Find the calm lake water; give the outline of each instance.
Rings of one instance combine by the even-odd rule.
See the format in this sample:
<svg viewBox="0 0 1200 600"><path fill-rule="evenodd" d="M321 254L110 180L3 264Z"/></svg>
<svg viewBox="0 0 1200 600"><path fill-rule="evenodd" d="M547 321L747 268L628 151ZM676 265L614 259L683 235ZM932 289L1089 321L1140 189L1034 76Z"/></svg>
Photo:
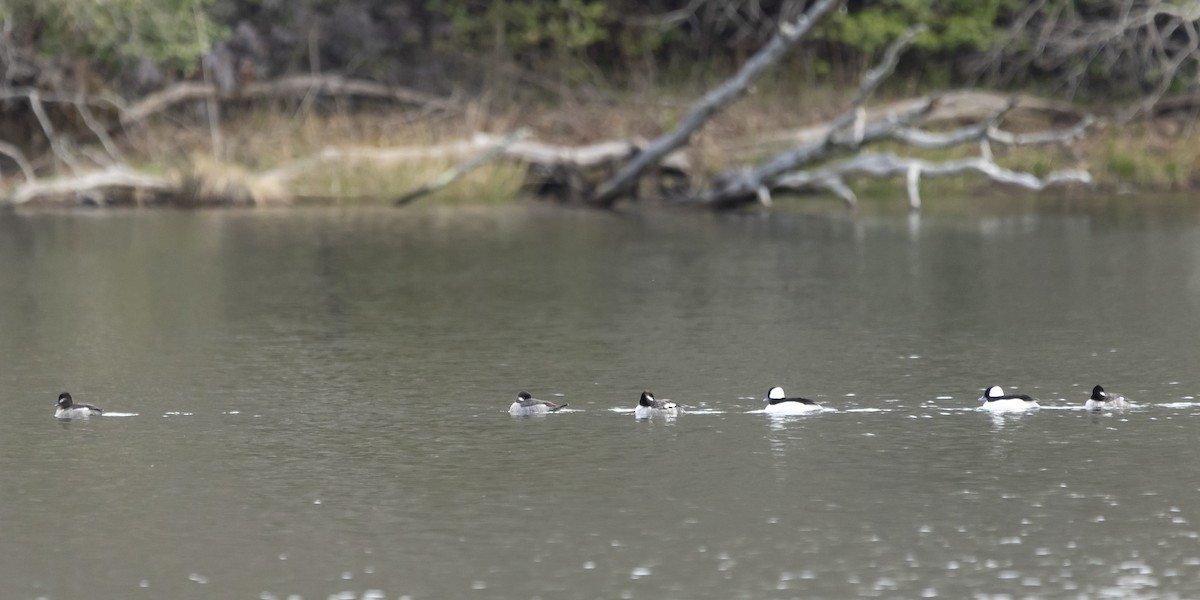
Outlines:
<svg viewBox="0 0 1200 600"><path fill-rule="evenodd" d="M1200 589L1200 204L1124 197L1090 201L991 202L976 210L850 216L840 213L719 216L672 212L613 214L533 208L0 213L0 599L705 598L1196 598ZM772 384L836 409L812 416L777 418L755 412ZM1043 410L997 417L974 409L981 389L992 384L1039 398ZM688 407L679 419L636 422L630 411L643 388ZM510 418L506 409L520 389L570 405L570 410L540 418ZM1131 397L1140 407L1117 415L1078 411L1094 383ZM61 422L52 416L56 395L63 390L117 415Z"/></svg>

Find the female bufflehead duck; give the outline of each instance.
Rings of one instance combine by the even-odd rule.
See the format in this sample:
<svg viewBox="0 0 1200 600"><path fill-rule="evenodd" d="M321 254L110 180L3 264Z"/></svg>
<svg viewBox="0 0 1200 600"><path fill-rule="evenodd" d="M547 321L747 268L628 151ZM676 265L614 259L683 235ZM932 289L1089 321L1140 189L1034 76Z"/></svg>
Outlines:
<svg viewBox="0 0 1200 600"><path fill-rule="evenodd" d="M798 397L787 398L783 389L777 386L770 389L768 394L764 401L768 403L765 412L773 414L800 414L814 412L822 410L822 407L814 401L806 398Z"/></svg>
<svg viewBox="0 0 1200 600"><path fill-rule="evenodd" d="M1000 386L988 386L979 400L984 403L980 409L994 411L1021 411L1040 407L1035 399L1023 394L1006 395Z"/></svg>
<svg viewBox="0 0 1200 600"><path fill-rule="evenodd" d="M55 417L60 418L80 418L103 414L102 409L89 404L76 404L69 393L64 392L59 395L56 406Z"/></svg>
<svg viewBox="0 0 1200 600"><path fill-rule="evenodd" d="M672 417L677 416L680 412L678 406L675 402L668 400L657 400L651 392L647 391L643 391L640 397L638 405L635 410L635 419L644 419L659 416Z"/></svg>
<svg viewBox="0 0 1200 600"><path fill-rule="evenodd" d="M510 407L509 411L511 415L524 416L542 414L549 412L554 412L567 406L565 403L560 405L550 402L534 398L527 391L520 391L517 395L517 399Z"/></svg>
<svg viewBox="0 0 1200 600"><path fill-rule="evenodd" d="M1090 397L1085 403L1085 409L1096 411L1108 409L1124 409L1129 408L1133 405L1126 398L1119 394L1106 392L1100 385L1096 385L1093 389Z"/></svg>

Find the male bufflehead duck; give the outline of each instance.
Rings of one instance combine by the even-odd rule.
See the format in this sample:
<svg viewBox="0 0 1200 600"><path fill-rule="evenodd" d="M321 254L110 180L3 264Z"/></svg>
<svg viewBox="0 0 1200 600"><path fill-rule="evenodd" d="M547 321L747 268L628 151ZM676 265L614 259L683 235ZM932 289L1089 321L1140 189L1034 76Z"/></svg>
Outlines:
<svg viewBox="0 0 1200 600"><path fill-rule="evenodd" d="M1119 394L1106 392L1100 385L1096 385L1093 389L1090 397L1085 403L1085 409L1094 411L1131 408L1132 404L1126 398Z"/></svg>
<svg viewBox="0 0 1200 600"><path fill-rule="evenodd" d="M1034 398L1024 394L1006 395L1000 386L989 386L978 400L984 403L980 409L994 411L1021 411L1040 407Z"/></svg>
<svg viewBox="0 0 1200 600"><path fill-rule="evenodd" d="M64 392L59 395L56 407L55 418L80 418L103 414L102 409L89 404L76 404L69 393Z"/></svg>
<svg viewBox="0 0 1200 600"><path fill-rule="evenodd" d="M520 391L517 395L517 399L510 407L509 411L511 415L523 416L541 414L557 411L567 406L565 403L561 405L546 401L534 398L527 391Z"/></svg>
<svg viewBox="0 0 1200 600"><path fill-rule="evenodd" d="M635 418L640 419L650 418L656 416L674 417L680 413L678 405L674 402L669 400L657 400L651 392L647 391L643 391L640 397L638 405L635 410Z"/></svg>
<svg viewBox="0 0 1200 600"><path fill-rule="evenodd" d="M822 410L822 407L814 401L806 398L798 397L787 398L782 388L777 386L770 389L768 394L764 401L768 403L765 412L773 414L800 414L814 412Z"/></svg>

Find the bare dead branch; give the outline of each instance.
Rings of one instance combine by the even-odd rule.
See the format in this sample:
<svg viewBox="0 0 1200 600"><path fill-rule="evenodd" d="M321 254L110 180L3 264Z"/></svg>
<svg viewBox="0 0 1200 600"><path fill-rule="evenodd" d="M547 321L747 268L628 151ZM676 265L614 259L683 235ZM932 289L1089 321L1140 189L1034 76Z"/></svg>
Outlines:
<svg viewBox="0 0 1200 600"><path fill-rule="evenodd" d="M1154 108L1161 100L1164 94L1176 80L1186 62L1200 62L1200 56L1196 55L1200 47L1200 38L1192 21L1185 21L1180 24L1186 31L1188 39L1188 46L1177 51L1174 56L1167 56L1168 52L1163 48L1160 63L1164 72L1160 77L1154 89L1130 106L1120 115L1119 120L1123 122L1128 122L1140 114L1152 112Z"/></svg>
<svg viewBox="0 0 1200 600"><path fill-rule="evenodd" d="M33 168L19 148L6 142L0 141L0 153L9 157L16 162L27 182L33 181L37 179Z"/></svg>
<svg viewBox="0 0 1200 600"><path fill-rule="evenodd" d="M863 153L836 164L811 171L792 173L777 180L776 189L795 191L828 190L834 192L851 206L856 205L857 199L845 182L847 177L864 176L882 178L906 176L910 207L917 209L921 205L917 182L922 177L940 177L973 173L980 174L997 183L1038 191L1054 186L1070 184L1089 184L1093 181L1088 171L1076 170L1056 171L1041 179L1029 173L1014 171L1001 167L992 161L977 157L941 162L935 162L914 158L900 157L890 153Z"/></svg>
<svg viewBox="0 0 1200 600"><path fill-rule="evenodd" d="M770 187L773 179L808 164L827 158L840 148L854 150L865 144L891 137L895 131L927 113L935 105L935 98L928 98L903 113L869 123L863 123L862 105L895 68L900 53L911 44L920 29L914 27L889 47L882 61L865 76L854 96L851 106L830 124L821 138L781 154L754 170L739 169L725 173L711 189L699 196L698 202L720 208L730 207L744 202L764 186ZM845 131L854 125L860 123L849 137Z"/></svg>
<svg viewBox="0 0 1200 600"><path fill-rule="evenodd" d="M967 68L978 74L986 74L991 82L1003 85L1034 70L1056 75L1070 96L1087 88L1091 80L1098 79L1108 94L1137 95L1138 99L1120 113L1120 120L1125 121L1152 113L1166 90L1179 86L1196 87L1195 72L1200 66L1200 44L1195 26L1200 17L1200 1L1126 0L1092 4L1086 9L1074 2L1037 0L1026 7L1014 19L1005 38Z"/></svg>
<svg viewBox="0 0 1200 600"><path fill-rule="evenodd" d="M1075 105L1022 94L1008 95L977 89L960 89L939 94L936 103L920 120L923 125L949 124L987 120L1008 107L1010 113L1017 112L1053 118L1070 118L1079 119L1084 117ZM722 148L728 152L762 154L762 149L775 145L800 145L824 138L829 132L831 126L828 122L808 127L757 136L724 144ZM906 113L927 102L927 97L897 101L878 107L866 109L867 122L886 118L890 115Z"/></svg>
<svg viewBox="0 0 1200 600"><path fill-rule="evenodd" d="M974 141L983 140L1009 146L1042 145L1056 143L1067 143L1080 138L1096 119L1090 115L1085 115L1077 124L1066 130L1060 131L1040 132L1029 134L1015 134L999 129L997 123L1009 111L1005 110L998 113L988 121L947 132L934 133L911 127L900 128L894 132L894 138L923 149L949 148Z"/></svg>
<svg viewBox="0 0 1200 600"><path fill-rule="evenodd" d="M521 128L507 135L485 152L446 171L431 181L401 196L393 202L395 206L405 206L420 197L434 192L447 186L481 165L501 155L507 148L528 135L529 131L525 128Z"/></svg>
<svg viewBox="0 0 1200 600"><path fill-rule="evenodd" d="M68 150L62 140L56 133L53 126L44 109L37 90L31 90L27 97L31 107L43 131L47 138L53 152L57 158L69 167L72 172L78 172L79 168L77 163Z"/></svg>
<svg viewBox="0 0 1200 600"><path fill-rule="evenodd" d="M994 127L989 128L986 135L986 139L1009 146L1038 145L1057 143L1066 143L1082 137L1085 132L1095 121L1093 115L1085 115L1078 123L1069 129L1059 132L1043 132L1028 134L1014 134L1002 131Z"/></svg>
<svg viewBox="0 0 1200 600"><path fill-rule="evenodd" d="M862 154L832 166L814 170L790 173L775 180L772 186L781 189L824 189L835 193L853 207L857 205L857 198L843 180L848 176L865 175L879 178L904 175L911 208L916 210L920 208L919 180L922 175L943 176L972 171L982 174L999 183L1015 185L1039 191L1047 186L1068 183L1091 183L1091 176L1085 171L1071 170L1056 172L1041 180L1032 174L1013 171L999 167L993 160L986 142L991 141L1012 146L1067 143L1081 136L1094 120L1089 114L1068 130L1019 135L1000 130L996 124L1008 111L1003 109L985 122L942 133L929 133L916 128L900 128L892 132L892 137L918 147L928 149L948 148L976 141L982 142L982 157L936 163L918 159L897 157L893 154Z"/></svg>
<svg viewBox="0 0 1200 600"><path fill-rule="evenodd" d="M735 75L708 93L693 106L674 129L653 141L637 156L627 164L614 176L600 185L591 198L591 202L602 207L610 207L621 197L629 193L635 186L641 174L668 154L687 143L693 133L706 123L723 108L741 96L749 85L768 68L778 62L790 47L807 35L814 23L843 0L818 0L808 11L799 15L793 20L781 24L775 36L752 57L743 66Z"/></svg>
<svg viewBox="0 0 1200 600"><path fill-rule="evenodd" d="M74 104L85 124L100 141L105 150L111 159L117 162L122 162L123 158L122 154L105 129L94 116L90 108L85 100L81 95Z"/></svg>
<svg viewBox="0 0 1200 600"><path fill-rule="evenodd" d="M12 205L20 205L37 200L92 195L99 195L102 191L117 188L123 188L143 193L147 192L170 193L178 190L178 185L165 178L145 174L133 171L123 166L117 166L100 171L67 178L29 181L15 188L5 201Z"/></svg>
<svg viewBox="0 0 1200 600"><path fill-rule="evenodd" d="M733 170L723 174L711 188L697 197L698 203L718 209L731 208L769 197L771 191L782 187L821 188L835 193L853 207L858 202L852 190L845 184L844 177L856 173L878 171L890 176L904 173L911 204L914 210L920 207L919 180L923 174L940 175L950 164L954 173L968 168L985 174L994 180L1039 189L1044 182L1030 174L1013 172L997 166L992 160L989 142L1013 145L1065 143L1080 136L1093 120L1088 116L1066 131L1018 135L1000 130L999 123L1019 103L1017 98L1010 98L979 122L952 131L932 133L910 125L928 116L940 102L939 97L903 104L906 112L868 121L863 104L875 88L894 70L900 52L912 41L916 32L912 30L890 47L881 63L865 76L848 109L828 124L815 129L821 132L820 136L780 154L758 168ZM915 159L897 159L889 154L885 161L874 154L871 159L851 159L836 166L802 172L804 166L827 160L836 154L847 150L856 151L869 144L886 139L895 139L926 148L946 148L977 141L985 157L947 163L932 163ZM1047 178L1049 182L1091 180L1085 171L1070 171Z"/></svg>

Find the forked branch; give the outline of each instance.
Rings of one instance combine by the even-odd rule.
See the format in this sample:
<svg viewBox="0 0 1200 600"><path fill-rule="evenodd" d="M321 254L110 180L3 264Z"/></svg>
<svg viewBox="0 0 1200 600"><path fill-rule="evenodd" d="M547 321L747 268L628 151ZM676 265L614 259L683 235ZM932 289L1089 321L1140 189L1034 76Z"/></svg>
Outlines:
<svg viewBox="0 0 1200 600"><path fill-rule="evenodd" d="M611 178L600 185L590 199L592 203L607 208L613 206L620 198L631 194L643 172L655 165L670 153L687 143L693 133L700 128L725 107L743 95L748 86L766 70L780 60L793 45L807 35L817 21L836 6L841 4L843 0L820 0L793 20L782 23L770 41L744 64L734 76L709 92L694 105L674 129L653 141Z"/></svg>

